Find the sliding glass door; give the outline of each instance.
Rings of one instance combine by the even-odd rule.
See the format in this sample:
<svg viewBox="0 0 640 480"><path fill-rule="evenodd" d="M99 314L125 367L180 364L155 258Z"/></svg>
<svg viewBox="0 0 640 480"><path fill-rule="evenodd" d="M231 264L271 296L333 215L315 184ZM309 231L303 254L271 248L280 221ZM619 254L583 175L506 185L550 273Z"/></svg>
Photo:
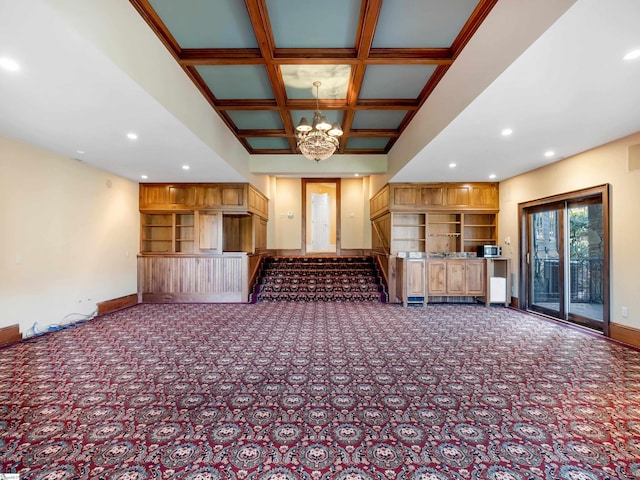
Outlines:
<svg viewBox="0 0 640 480"><path fill-rule="evenodd" d="M608 255L608 188L604 186L596 188L521 205L521 216L523 228L523 256L522 261L524 286L521 293L526 309L608 333L609 308Z"/></svg>

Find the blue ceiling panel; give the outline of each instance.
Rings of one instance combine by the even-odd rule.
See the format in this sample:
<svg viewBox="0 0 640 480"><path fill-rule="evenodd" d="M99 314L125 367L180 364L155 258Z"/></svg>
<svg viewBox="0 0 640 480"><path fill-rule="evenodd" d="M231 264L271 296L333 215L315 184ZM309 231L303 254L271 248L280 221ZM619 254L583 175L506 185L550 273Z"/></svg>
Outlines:
<svg viewBox="0 0 640 480"><path fill-rule="evenodd" d="M408 112L404 110L358 110L355 114L351 129L397 129Z"/></svg>
<svg viewBox="0 0 640 480"><path fill-rule="evenodd" d="M274 97L270 84L267 73L264 67L260 65L237 65L235 66L197 66L196 69L216 98L221 99L273 99Z"/></svg>
<svg viewBox="0 0 640 480"><path fill-rule="evenodd" d="M247 139L248 142L254 150L286 150L290 149L289 141L285 138L279 137L252 137Z"/></svg>
<svg viewBox="0 0 640 480"><path fill-rule="evenodd" d="M331 124L338 123L338 125L342 125L343 111L339 110L321 110L321 113L326 116L328 120ZM301 111L293 110L291 114L294 126L297 125L302 117L305 117L310 125L313 121L314 111Z"/></svg>
<svg viewBox="0 0 640 480"><path fill-rule="evenodd" d="M447 48L451 46L479 2L479 0L397 0L392 2L386 1L382 3L382 8L372 46L376 48Z"/></svg>
<svg viewBox="0 0 640 480"><path fill-rule="evenodd" d="M316 90L312 83L319 80L321 84L318 90L318 98L323 99L346 99L351 72L351 65L344 65L321 64L319 65L282 65L280 68L288 99L311 99L316 98Z"/></svg>
<svg viewBox="0 0 640 480"><path fill-rule="evenodd" d="M279 112L275 110L236 110L227 112L238 129L243 130L251 130L256 129L260 130L269 129L278 129L282 130L284 127Z"/></svg>
<svg viewBox="0 0 640 480"><path fill-rule="evenodd" d="M347 140L346 149L349 150L384 150L386 146L390 139L380 137L376 138L368 137L352 137Z"/></svg>
<svg viewBox="0 0 640 480"><path fill-rule="evenodd" d="M360 93L360 98L367 99L416 99L437 67L434 65L372 65L367 67Z"/></svg>
<svg viewBox="0 0 640 480"><path fill-rule="evenodd" d="M276 48L354 48L358 29L361 0L325 0L316 2L306 1L294 0L266 0L267 8Z"/></svg>
<svg viewBox="0 0 640 480"><path fill-rule="evenodd" d="M236 0L149 0L149 2L179 44L181 48L257 48L258 46L244 2Z"/></svg>

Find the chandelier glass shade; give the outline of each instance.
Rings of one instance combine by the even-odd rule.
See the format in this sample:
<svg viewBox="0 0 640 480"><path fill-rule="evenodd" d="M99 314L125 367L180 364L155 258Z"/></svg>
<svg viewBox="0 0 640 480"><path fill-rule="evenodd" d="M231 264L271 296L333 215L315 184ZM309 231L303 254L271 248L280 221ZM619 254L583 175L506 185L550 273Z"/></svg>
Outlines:
<svg viewBox="0 0 640 480"><path fill-rule="evenodd" d="M310 125L305 117L302 118L296 128L297 146L301 153L308 159L318 161L324 160L330 157L339 146L339 137L344 133L337 123L331 125L326 118L319 110L319 99L318 90L321 83L317 80L313 84L316 88L316 111L314 112L313 123Z"/></svg>

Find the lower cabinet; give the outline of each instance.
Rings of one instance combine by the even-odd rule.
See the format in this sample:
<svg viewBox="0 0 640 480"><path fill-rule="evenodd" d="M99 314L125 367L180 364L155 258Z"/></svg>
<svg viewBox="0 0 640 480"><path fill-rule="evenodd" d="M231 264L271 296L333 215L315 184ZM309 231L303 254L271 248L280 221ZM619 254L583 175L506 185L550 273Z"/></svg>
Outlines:
<svg viewBox="0 0 640 480"><path fill-rule="evenodd" d="M425 273L426 263L424 258L417 259L397 258L396 271L397 279L396 292L400 300L404 306L411 304L424 304L426 299L426 277Z"/></svg>
<svg viewBox="0 0 640 480"><path fill-rule="evenodd" d="M427 274L428 296L484 296L486 293L486 262L482 259L439 259L427 261Z"/></svg>

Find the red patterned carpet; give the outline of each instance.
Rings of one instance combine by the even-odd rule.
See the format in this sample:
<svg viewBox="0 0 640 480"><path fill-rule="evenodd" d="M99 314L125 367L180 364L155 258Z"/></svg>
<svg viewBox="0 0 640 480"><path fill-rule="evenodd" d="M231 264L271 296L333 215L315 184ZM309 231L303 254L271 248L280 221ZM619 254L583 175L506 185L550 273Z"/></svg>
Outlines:
<svg viewBox="0 0 640 480"><path fill-rule="evenodd" d="M502 308L432 305L418 309L370 303L271 303L251 305L142 305L97 319L79 328L54 333L0 350L0 473L20 472L22 479L268 479L272 480L497 479L631 479L640 477L640 353L589 334Z"/></svg>

